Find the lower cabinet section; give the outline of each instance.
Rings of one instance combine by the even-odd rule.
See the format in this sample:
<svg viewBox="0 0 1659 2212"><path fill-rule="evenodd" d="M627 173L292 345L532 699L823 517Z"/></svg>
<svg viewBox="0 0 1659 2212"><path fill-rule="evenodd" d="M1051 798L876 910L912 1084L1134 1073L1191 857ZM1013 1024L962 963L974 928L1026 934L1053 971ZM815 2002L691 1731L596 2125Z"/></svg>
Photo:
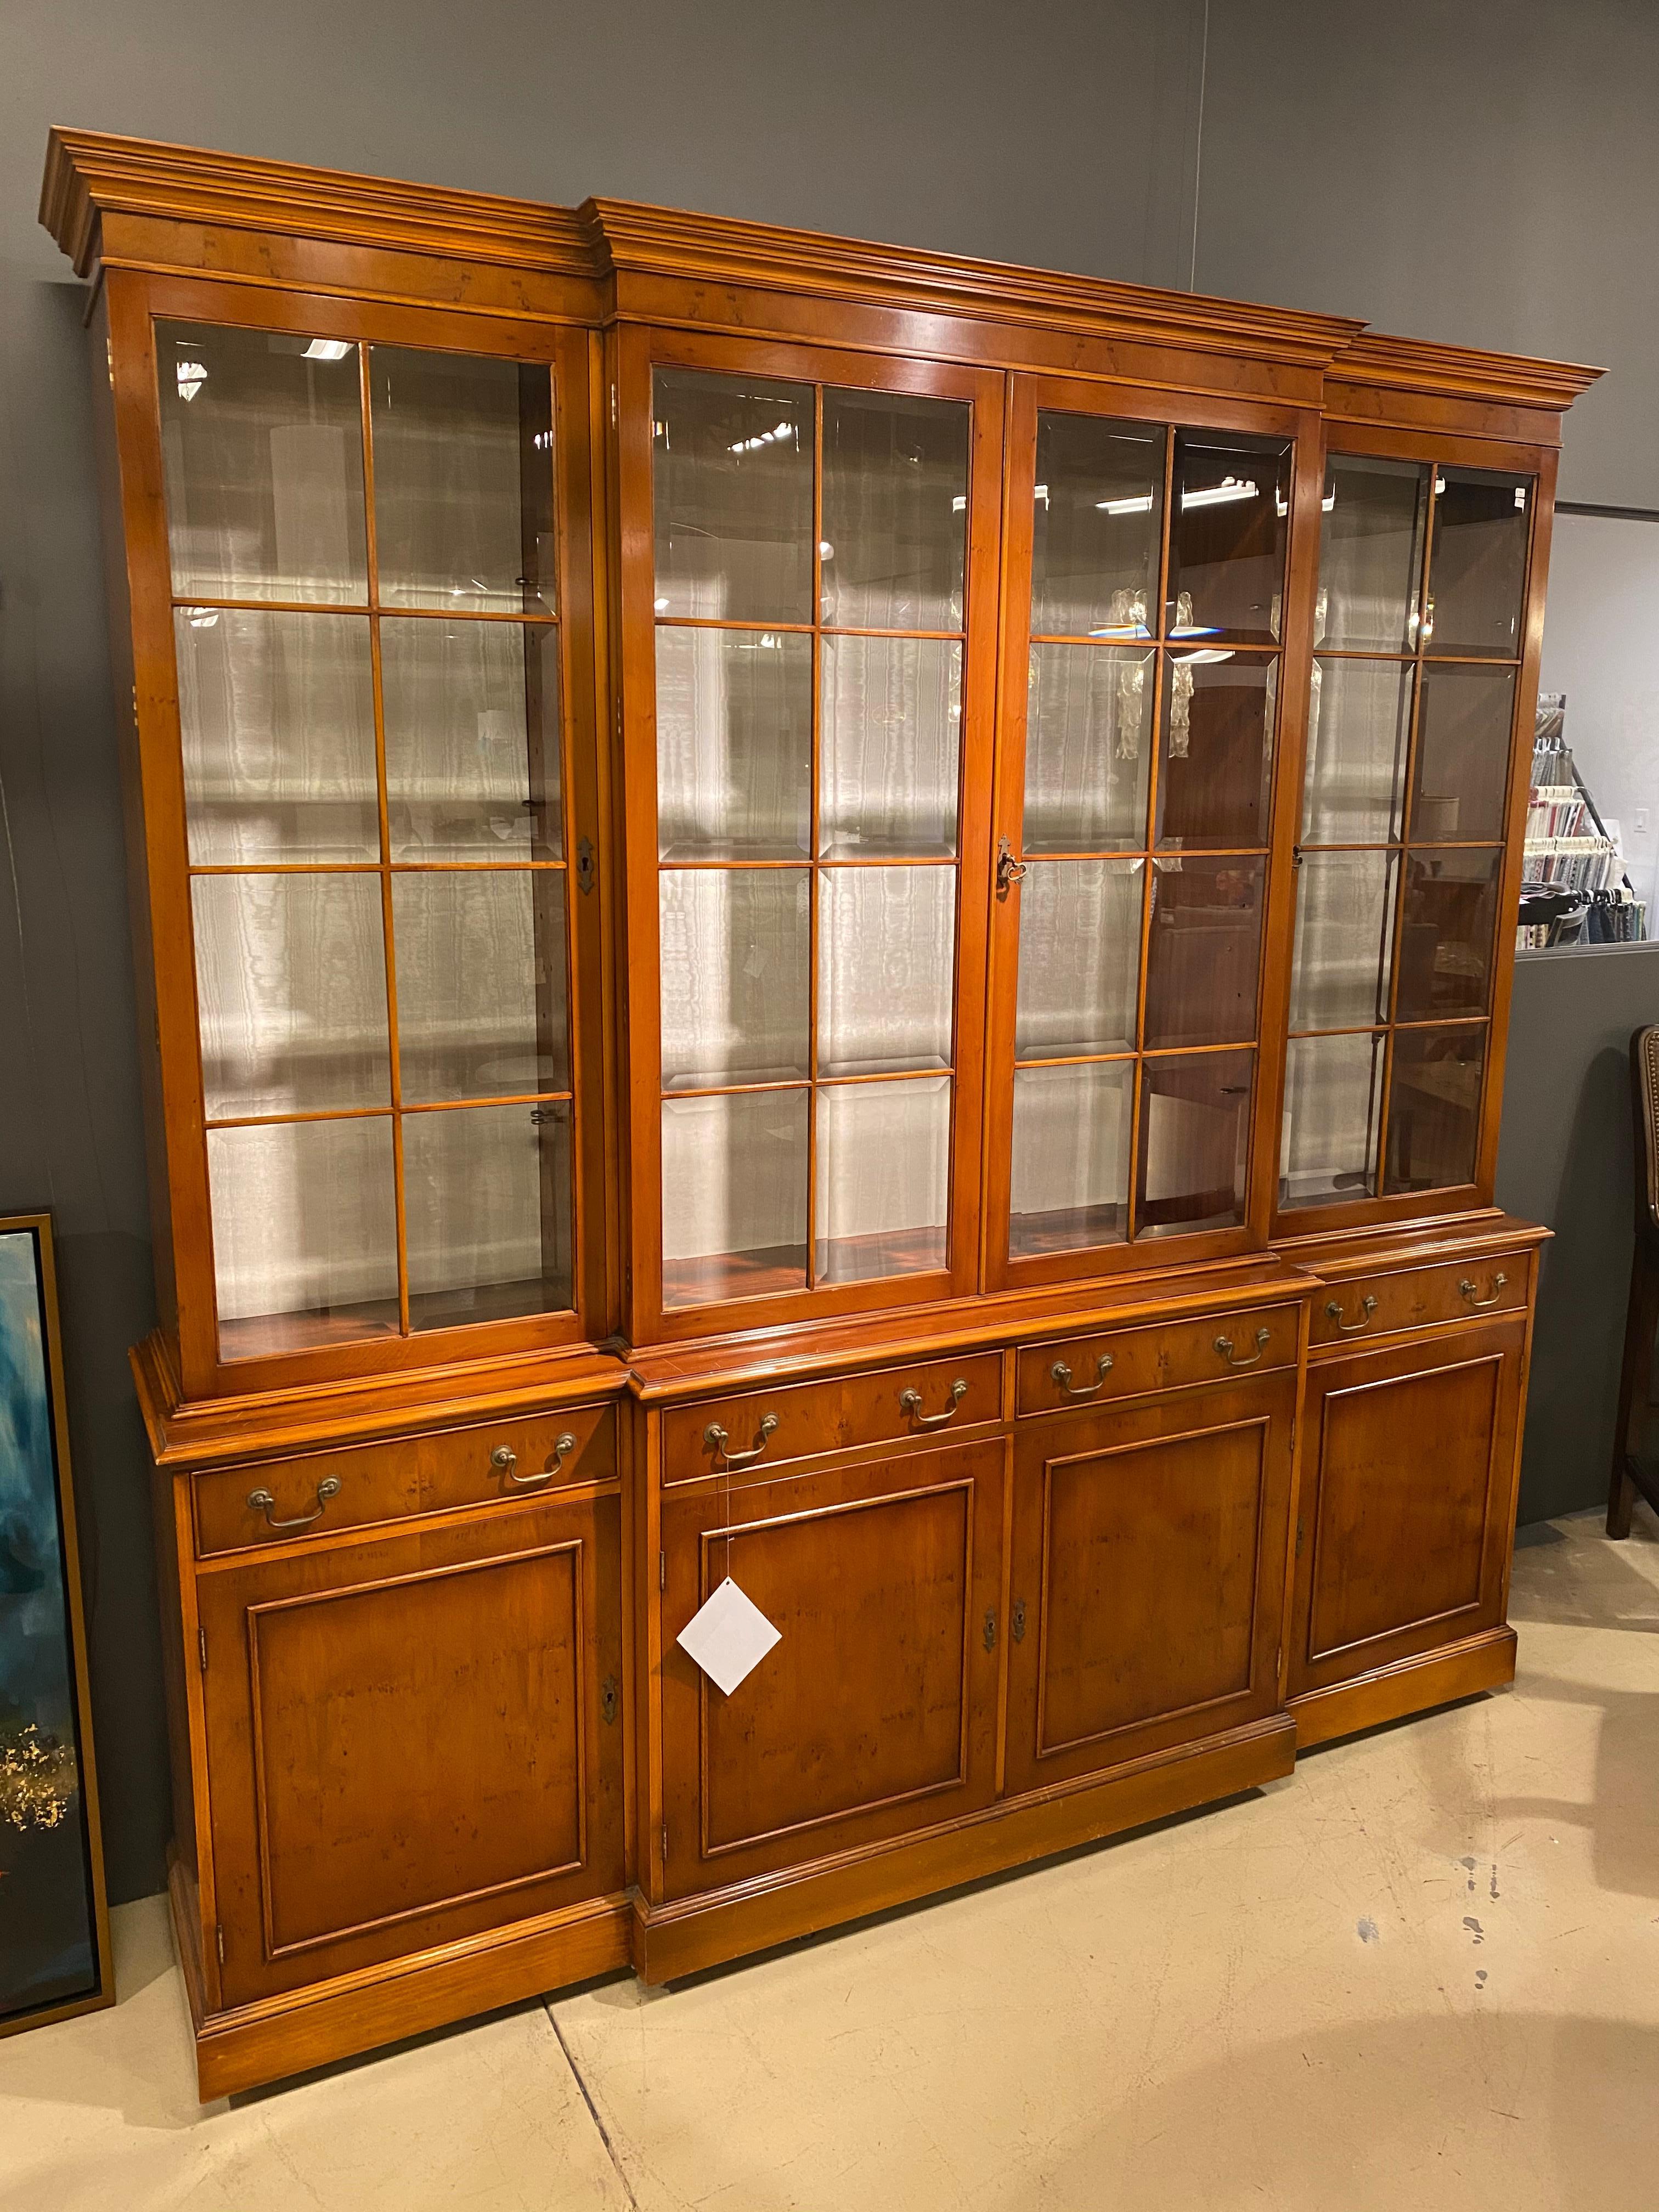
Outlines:
<svg viewBox="0 0 1659 2212"><path fill-rule="evenodd" d="M616 1492L490 1515L398 1537L259 1558L198 1578L206 1744L223 2002L239 2005L619 1890L624 1881L618 1500Z"/></svg>

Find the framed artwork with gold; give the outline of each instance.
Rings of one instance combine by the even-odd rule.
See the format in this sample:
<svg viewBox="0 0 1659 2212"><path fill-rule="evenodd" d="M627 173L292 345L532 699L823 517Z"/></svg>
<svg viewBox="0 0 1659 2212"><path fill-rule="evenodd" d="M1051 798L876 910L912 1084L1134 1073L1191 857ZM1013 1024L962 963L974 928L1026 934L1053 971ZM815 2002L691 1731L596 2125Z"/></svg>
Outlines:
<svg viewBox="0 0 1659 2212"><path fill-rule="evenodd" d="M87 1682L87 1669L50 1215L0 1218L0 2036L112 2003L114 1996Z"/></svg>

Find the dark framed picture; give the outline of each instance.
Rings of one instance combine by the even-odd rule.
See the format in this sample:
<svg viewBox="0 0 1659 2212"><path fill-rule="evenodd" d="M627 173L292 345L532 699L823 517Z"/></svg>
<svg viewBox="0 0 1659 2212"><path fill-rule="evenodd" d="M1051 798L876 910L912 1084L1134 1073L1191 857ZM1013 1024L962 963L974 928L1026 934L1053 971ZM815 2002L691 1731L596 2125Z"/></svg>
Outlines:
<svg viewBox="0 0 1659 2212"><path fill-rule="evenodd" d="M87 1686L86 1662L50 1216L0 1217L0 2036L114 2002Z"/></svg>

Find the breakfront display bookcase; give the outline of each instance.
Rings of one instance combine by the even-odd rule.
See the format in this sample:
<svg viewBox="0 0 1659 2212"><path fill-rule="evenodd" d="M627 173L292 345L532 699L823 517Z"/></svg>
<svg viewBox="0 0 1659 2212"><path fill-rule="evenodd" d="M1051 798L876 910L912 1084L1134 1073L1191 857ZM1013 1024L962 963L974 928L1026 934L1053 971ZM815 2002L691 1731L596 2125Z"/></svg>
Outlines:
<svg viewBox="0 0 1659 2212"><path fill-rule="evenodd" d="M627 1963L658 1981L1267 1780L1304 1745L1508 1680L1515 1653L1504 1608L1539 1232L1491 1202L1522 817L1559 418L1592 372L1370 336L1358 324L604 202L567 211L69 132L52 135L42 218L89 280L147 1062L161 1328L133 1356L154 1460L177 1819L171 1893L205 2095L252 2084ZM728 1575L781 1635L728 1696L678 1640Z"/></svg>

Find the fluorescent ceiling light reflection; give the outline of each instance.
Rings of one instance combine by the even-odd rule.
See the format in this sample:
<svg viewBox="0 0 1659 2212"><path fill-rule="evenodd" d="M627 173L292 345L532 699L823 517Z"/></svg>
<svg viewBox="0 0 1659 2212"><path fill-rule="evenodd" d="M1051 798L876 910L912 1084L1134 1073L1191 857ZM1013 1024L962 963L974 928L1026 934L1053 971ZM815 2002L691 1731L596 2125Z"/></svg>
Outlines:
<svg viewBox="0 0 1659 2212"><path fill-rule="evenodd" d="M1178 664L1188 665L1217 664L1231 660L1235 655L1231 649L1206 648L1176 656Z"/></svg>
<svg viewBox="0 0 1659 2212"><path fill-rule="evenodd" d="M180 361L176 365L177 386L180 398L187 404L194 399L206 380L208 373L204 364L192 361Z"/></svg>
<svg viewBox="0 0 1659 2212"><path fill-rule="evenodd" d="M1096 503L1097 510L1115 516L1151 512L1154 502L1154 495L1150 492L1144 495L1112 500Z"/></svg>
<svg viewBox="0 0 1659 2212"><path fill-rule="evenodd" d="M337 362L346 357L353 349L351 342L318 338L312 340L304 349L302 357L310 360L330 362Z"/></svg>
<svg viewBox="0 0 1659 2212"><path fill-rule="evenodd" d="M1181 502L1183 508L1212 507L1259 497L1259 489L1254 480L1238 480L1230 476L1216 485L1182 491Z"/></svg>
<svg viewBox="0 0 1659 2212"><path fill-rule="evenodd" d="M740 440L732 444L727 450L736 454L758 450L772 443L788 438L793 434L794 426L785 421L770 430L745 440Z"/></svg>

